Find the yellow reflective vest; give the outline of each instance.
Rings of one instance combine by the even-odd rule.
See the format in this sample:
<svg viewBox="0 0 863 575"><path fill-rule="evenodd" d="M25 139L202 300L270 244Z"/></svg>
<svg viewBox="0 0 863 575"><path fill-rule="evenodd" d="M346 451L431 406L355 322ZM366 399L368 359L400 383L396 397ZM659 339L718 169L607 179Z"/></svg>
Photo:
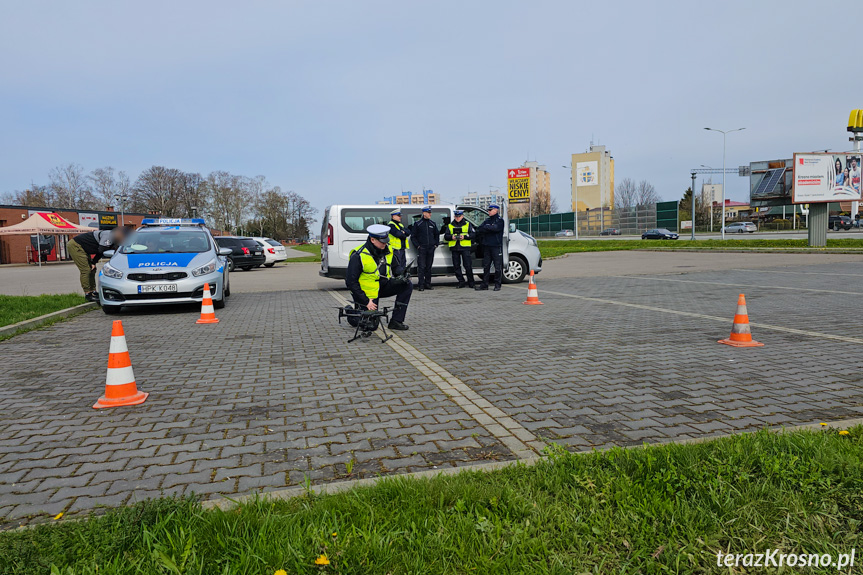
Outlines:
<svg viewBox="0 0 863 575"><path fill-rule="evenodd" d="M390 233L390 244L392 247L392 249L409 249L409 242L407 237L404 239L397 238ZM399 231L405 231L404 225L391 219L389 225L395 226Z"/></svg>
<svg viewBox="0 0 863 575"><path fill-rule="evenodd" d="M352 249L350 253L351 258L356 253L360 258L362 266L362 271L359 278L359 285L363 292L371 301L378 297L380 285L379 281L381 278L388 279L392 277L392 262L393 254L391 250L388 250L383 261L379 264L375 261L374 257L368 252L366 244L361 247ZM383 276L380 269L383 268Z"/></svg>
<svg viewBox="0 0 863 575"><path fill-rule="evenodd" d="M469 231L470 223L464 218L463 223L458 232L452 222L448 226L450 236L457 235L467 235ZM471 240L467 238L463 238L460 241L460 247L471 247ZM448 242L448 246L451 248L456 246L457 240L454 238Z"/></svg>

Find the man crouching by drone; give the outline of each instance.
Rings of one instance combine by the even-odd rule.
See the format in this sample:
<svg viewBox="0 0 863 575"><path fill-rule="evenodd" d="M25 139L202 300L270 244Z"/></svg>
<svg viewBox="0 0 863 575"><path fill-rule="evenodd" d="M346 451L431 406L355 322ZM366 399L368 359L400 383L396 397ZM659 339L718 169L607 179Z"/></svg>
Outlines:
<svg viewBox="0 0 863 575"><path fill-rule="evenodd" d="M367 240L362 246L351 251L345 282L353 297L355 304L361 308L371 311L377 310L380 298L396 296L395 305L388 327L392 330L408 330L408 326L403 323L413 289L412 283L402 262L393 261L393 253L389 248L390 226L375 224L367 228L369 235Z"/></svg>

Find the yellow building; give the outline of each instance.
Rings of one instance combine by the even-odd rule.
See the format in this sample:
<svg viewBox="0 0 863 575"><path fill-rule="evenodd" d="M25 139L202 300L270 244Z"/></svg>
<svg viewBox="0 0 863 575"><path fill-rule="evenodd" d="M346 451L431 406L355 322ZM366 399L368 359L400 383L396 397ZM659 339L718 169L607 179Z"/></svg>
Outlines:
<svg viewBox="0 0 863 575"><path fill-rule="evenodd" d="M584 211L589 209L610 208L614 206L614 160L605 146L591 145L589 151L581 154L572 154L571 158L572 180L572 211Z"/></svg>

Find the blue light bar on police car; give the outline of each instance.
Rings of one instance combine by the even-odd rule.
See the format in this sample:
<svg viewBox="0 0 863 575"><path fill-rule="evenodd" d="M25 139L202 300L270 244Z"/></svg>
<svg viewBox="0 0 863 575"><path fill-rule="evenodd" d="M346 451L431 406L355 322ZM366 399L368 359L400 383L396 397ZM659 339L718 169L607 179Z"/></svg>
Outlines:
<svg viewBox="0 0 863 575"><path fill-rule="evenodd" d="M183 218L160 218L156 219L152 218L142 219L142 225L150 225L154 226L167 225L204 225L205 223L204 219L200 218L187 219Z"/></svg>

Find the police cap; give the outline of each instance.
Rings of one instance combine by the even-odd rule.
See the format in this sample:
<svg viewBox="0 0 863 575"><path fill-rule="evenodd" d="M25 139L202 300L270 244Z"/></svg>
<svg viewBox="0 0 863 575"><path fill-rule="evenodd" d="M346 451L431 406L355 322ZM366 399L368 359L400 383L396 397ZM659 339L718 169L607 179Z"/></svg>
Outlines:
<svg viewBox="0 0 863 575"><path fill-rule="evenodd" d="M389 243L389 239L390 227L385 225L379 224L372 224L367 229L370 238L374 238L384 243Z"/></svg>

